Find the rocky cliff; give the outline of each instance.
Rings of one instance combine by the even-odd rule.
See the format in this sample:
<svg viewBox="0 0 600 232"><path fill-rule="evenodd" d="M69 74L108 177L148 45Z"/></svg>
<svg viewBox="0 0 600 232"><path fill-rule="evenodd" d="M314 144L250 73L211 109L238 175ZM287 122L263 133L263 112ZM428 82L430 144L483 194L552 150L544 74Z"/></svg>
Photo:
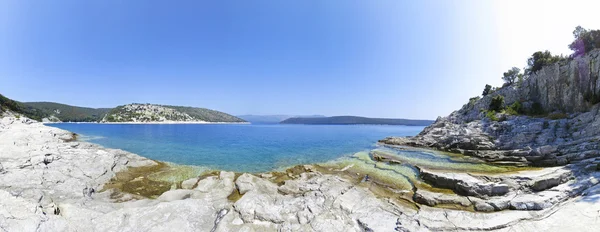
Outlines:
<svg viewBox="0 0 600 232"><path fill-rule="evenodd" d="M127 105L119 106L109 111L101 122L245 122L244 120L222 112L201 108L174 106L147 104L129 104Z"/></svg>
<svg viewBox="0 0 600 232"><path fill-rule="evenodd" d="M441 117L415 137L397 138L388 138L381 140L382 144L426 147L478 157L490 162L542 166L562 165L600 156L600 104L600 83L598 79L600 71L600 50L594 50L580 57L559 62L545 67L519 84L514 84L498 90L480 99L473 99L459 110L446 117ZM518 101L523 107L521 114L511 115L501 112L493 115L500 119L496 121L486 116L492 99L497 96L504 96L504 106L509 106ZM536 116L524 115L535 111Z"/></svg>

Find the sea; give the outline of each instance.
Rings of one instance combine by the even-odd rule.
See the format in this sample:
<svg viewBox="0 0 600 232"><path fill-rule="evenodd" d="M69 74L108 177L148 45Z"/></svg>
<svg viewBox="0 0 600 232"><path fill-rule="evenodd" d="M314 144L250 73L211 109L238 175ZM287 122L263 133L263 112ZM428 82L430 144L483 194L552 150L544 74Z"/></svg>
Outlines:
<svg viewBox="0 0 600 232"><path fill-rule="evenodd" d="M266 172L301 164L309 164L327 162L363 151L368 151L377 147L377 141L389 136L412 136L418 134L424 127L415 126L381 125L299 125L277 124L109 124L87 123L57 123L46 125L67 130L78 134L80 139L107 147L125 150L152 159L176 164L201 166L211 169L241 172Z"/></svg>

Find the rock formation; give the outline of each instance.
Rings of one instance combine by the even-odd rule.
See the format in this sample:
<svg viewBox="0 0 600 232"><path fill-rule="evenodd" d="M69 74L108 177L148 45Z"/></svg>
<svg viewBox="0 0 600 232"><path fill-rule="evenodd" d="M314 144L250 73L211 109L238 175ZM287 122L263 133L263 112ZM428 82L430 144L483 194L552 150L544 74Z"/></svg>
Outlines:
<svg viewBox="0 0 600 232"><path fill-rule="evenodd" d="M519 86L515 84L501 89L478 100L473 100L448 116L439 118L430 126L426 128L417 136L404 138L387 138L379 141L384 144L423 147L459 153L480 158L490 162L509 164L543 166L564 165L570 163L600 156L600 103L600 83L598 79L600 71L600 50L594 50L584 56L545 67L527 79ZM495 96L504 96L506 107L518 102L524 107L523 112L537 111L538 115L533 116L519 115L497 114L499 121L494 121L485 116L491 101Z"/></svg>

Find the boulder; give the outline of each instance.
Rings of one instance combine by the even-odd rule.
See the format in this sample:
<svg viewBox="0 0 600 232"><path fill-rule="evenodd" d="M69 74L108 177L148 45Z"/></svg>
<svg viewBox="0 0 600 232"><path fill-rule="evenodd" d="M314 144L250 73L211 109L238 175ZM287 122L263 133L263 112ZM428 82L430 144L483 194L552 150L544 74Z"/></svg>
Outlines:
<svg viewBox="0 0 600 232"><path fill-rule="evenodd" d="M255 176L247 173L240 175L235 182L235 184L240 194L244 194L250 191L255 191L267 193L277 193L278 189L277 185L269 181Z"/></svg>
<svg viewBox="0 0 600 232"><path fill-rule="evenodd" d="M193 189L196 185L198 182L198 178L192 178L187 180L186 180L181 183L181 187L184 189Z"/></svg>

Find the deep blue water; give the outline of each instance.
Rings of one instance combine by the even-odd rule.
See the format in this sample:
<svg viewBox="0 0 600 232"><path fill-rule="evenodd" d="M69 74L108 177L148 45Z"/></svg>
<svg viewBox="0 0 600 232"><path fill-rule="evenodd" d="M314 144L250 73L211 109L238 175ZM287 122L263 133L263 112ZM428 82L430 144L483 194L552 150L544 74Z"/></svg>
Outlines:
<svg viewBox="0 0 600 232"><path fill-rule="evenodd" d="M424 127L373 125L287 125L209 124L164 124L160 125L102 124L80 124L63 123L47 125L71 131L81 135L83 139L108 147L121 149L141 155L152 159L180 164L205 166L210 168L243 172L262 172L299 164L306 164L329 161L347 155L374 148L377 140L390 136L401 136L416 135Z"/></svg>

